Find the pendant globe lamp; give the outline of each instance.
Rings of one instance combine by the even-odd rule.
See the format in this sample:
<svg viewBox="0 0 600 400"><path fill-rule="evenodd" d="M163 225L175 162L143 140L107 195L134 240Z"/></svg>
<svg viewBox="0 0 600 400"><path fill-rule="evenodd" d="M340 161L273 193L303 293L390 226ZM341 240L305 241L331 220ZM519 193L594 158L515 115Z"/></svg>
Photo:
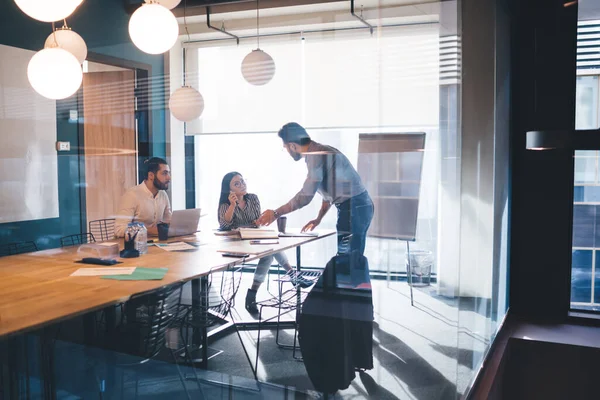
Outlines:
<svg viewBox="0 0 600 400"><path fill-rule="evenodd" d="M84 0L14 0L16 4L25 14L34 19L45 22L53 22L62 20L70 16L81 3Z"/></svg>
<svg viewBox="0 0 600 400"><path fill-rule="evenodd" d="M242 62L241 69L242 74L245 80L249 83L256 86L261 86L266 84L271 81L274 76L276 69L273 58L267 53L260 49L259 20L259 0L257 0L257 48L247 55Z"/></svg>
<svg viewBox="0 0 600 400"><path fill-rule="evenodd" d="M204 109L204 100L202 95L195 89L190 86L182 86L172 93L169 100L169 107L172 114L175 118L183 122L189 122L200 117Z"/></svg>
<svg viewBox="0 0 600 400"><path fill-rule="evenodd" d="M183 79L182 86L174 91L171 95L169 101L169 108L173 116L177 119L183 122L189 122L198 118L201 116L204 109L204 100L202 95L194 88L186 84L187 59L187 53L186 48L183 48ZM188 40L190 39L186 18L187 0L184 3L184 14L183 12L185 30L188 35Z"/></svg>
<svg viewBox="0 0 600 400"><path fill-rule="evenodd" d="M73 31L67 26L66 19L62 28L59 28L49 35L45 42L44 48L56 47L56 45L74 55L81 64L86 60L88 50L86 43L80 35Z"/></svg>
<svg viewBox="0 0 600 400"><path fill-rule="evenodd" d="M150 54L161 54L171 49L177 40L179 33L179 27L175 16L169 9L159 3L155 0L149 0L149 2L141 5L132 15L129 22L129 30L130 38L137 47L144 52Z"/></svg>
<svg viewBox="0 0 600 400"><path fill-rule="evenodd" d="M68 51L59 47L55 42L49 47L43 49L35 54L31 59L28 65L27 72L29 82L35 91L46 98L56 100L63 99L71 96L78 90L81 85L83 76L81 65L75 56Z"/></svg>

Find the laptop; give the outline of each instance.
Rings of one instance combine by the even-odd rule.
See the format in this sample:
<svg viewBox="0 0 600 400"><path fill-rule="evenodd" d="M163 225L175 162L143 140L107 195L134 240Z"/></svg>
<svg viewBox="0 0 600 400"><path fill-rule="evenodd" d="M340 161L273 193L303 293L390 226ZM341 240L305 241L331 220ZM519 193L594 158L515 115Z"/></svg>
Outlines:
<svg viewBox="0 0 600 400"><path fill-rule="evenodd" d="M168 237L182 236L196 233L198 230L199 220L201 216L201 208L196 208L194 209L176 210L172 212L172 215L168 233Z"/></svg>

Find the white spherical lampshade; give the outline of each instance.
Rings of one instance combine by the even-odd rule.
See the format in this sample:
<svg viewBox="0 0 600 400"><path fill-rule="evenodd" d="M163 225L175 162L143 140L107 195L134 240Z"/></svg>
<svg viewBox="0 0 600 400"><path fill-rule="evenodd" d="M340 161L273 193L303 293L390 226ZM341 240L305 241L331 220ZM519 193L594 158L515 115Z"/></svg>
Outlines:
<svg viewBox="0 0 600 400"><path fill-rule="evenodd" d="M169 103L169 107L174 117L180 121L187 122L199 118L204 109L204 100L201 94L192 87L185 86L174 91L170 97Z"/></svg>
<svg viewBox="0 0 600 400"><path fill-rule="evenodd" d="M44 48L59 47L66 50L75 56L81 65L87 57L87 47L85 42L80 35L68 28L61 28L63 29L58 29L53 33L49 35L45 42Z"/></svg>
<svg viewBox="0 0 600 400"><path fill-rule="evenodd" d="M81 4L83 0L14 0L17 5L25 14L34 19L45 22L52 22L61 20L70 16L80 3Z"/></svg>
<svg viewBox="0 0 600 400"><path fill-rule="evenodd" d="M172 9L176 7L181 1L182 0L145 0L146 4L147 3L155 2L171 10Z"/></svg>
<svg viewBox="0 0 600 400"><path fill-rule="evenodd" d="M274 61L270 55L260 49L256 49L247 55L242 62L241 70L244 78L251 84L259 86L268 83L273 77L276 70Z"/></svg>
<svg viewBox="0 0 600 400"><path fill-rule="evenodd" d="M179 29L177 21L172 12L162 5L154 3L144 4L134 12L129 21L129 34L134 44L141 50L149 54L161 54L171 49L175 43L179 33Z"/></svg>
<svg viewBox="0 0 600 400"><path fill-rule="evenodd" d="M74 94L79 88L81 84L83 76L81 66L75 56L63 49L55 47L44 49L36 53L29 62L27 72L29 81L34 90L44 97L57 100L66 98Z"/></svg>

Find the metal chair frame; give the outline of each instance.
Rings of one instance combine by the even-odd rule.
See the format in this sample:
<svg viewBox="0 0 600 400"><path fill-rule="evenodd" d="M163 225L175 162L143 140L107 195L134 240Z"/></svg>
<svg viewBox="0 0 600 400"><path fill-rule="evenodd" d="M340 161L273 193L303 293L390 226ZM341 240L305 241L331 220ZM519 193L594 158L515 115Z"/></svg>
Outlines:
<svg viewBox="0 0 600 400"><path fill-rule="evenodd" d="M104 219L101 219L89 221L88 226L89 232L94 235L94 237L101 241L111 240L114 239L115 222L115 218L108 218Z"/></svg>
<svg viewBox="0 0 600 400"><path fill-rule="evenodd" d="M27 241L23 242L14 242L0 245L0 257L3 256L15 255L38 251L38 248L35 242L31 241Z"/></svg>
<svg viewBox="0 0 600 400"><path fill-rule="evenodd" d="M96 242L95 236L91 233L87 232L86 233L74 234L62 237L60 240L61 244L61 247L66 247L84 244Z"/></svg>

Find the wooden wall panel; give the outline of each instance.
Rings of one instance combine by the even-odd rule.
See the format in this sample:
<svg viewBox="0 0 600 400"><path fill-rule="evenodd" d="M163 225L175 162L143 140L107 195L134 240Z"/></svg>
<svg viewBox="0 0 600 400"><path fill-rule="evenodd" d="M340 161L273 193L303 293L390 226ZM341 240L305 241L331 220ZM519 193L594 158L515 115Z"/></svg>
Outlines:
<svg viewBox="0 0 600 400"><path fill-rule="evenodd" d="M87 221L113 217L117 212L120 199L125 190L136 184L137 169L136 164L137 153L135 123L134 70L84 73L83 88L84 132Z"/></svg>

